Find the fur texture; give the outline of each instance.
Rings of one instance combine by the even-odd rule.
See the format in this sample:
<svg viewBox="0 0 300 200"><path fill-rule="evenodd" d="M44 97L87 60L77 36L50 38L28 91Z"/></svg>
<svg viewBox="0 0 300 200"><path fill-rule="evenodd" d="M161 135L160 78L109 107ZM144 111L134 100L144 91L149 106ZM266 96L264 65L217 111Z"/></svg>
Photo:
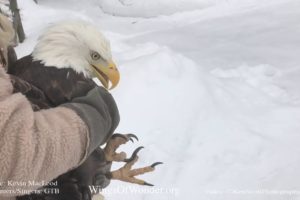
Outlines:
<svg viewBox="0 0 300 200"><path fill-rule="evenodd" d="M0 52L3 57L3 58L0 57L1 60L0 61L4 66L5 68L7 64L8 64L7 51L8 46L12 45L12 43L15 33L11 23L7 17L1 14L0 15L0 51L2 52Z"/></svg>
<svg viewBox="0 0 300 200"><path fill-rule="evenodd" d="M15 34L14 30L11 23L8 18L0 13L0 44L3 44L2 48L3 47L8 46L13 39Z"/></svg>

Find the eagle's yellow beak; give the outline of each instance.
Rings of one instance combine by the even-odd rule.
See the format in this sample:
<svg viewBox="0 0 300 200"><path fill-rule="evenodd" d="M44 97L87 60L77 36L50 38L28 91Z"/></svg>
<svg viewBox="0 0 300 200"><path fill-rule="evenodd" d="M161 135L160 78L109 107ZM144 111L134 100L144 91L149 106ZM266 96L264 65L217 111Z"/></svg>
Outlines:
<svg viewBox="0 0 300 200"><path fill-rule="evenodd" d="M110 61L108 65L109 66L103 66L99 64L97 65L92 65L92 69L93 68L97 78L99 79L105 88L110 90L116 87L117 86L120 79L120 75L118 70L114 62L112 61ZM110 89L109 87L109 82L111 82L111 83Z"/></svg>

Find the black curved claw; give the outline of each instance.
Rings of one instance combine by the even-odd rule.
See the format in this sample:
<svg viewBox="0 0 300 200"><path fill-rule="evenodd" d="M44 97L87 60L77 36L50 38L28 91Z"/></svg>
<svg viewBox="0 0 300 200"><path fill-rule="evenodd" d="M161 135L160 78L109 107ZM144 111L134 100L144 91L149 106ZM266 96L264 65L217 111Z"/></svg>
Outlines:
<svg viewBox="0 0 300 200"><path fill-rule="evenodd" d="M163 164L163 162L156 162L154 163L149 167L155 168L157 165Z"/></svg>
<svg viewBox="0 0 300 200"><path fill-rule="evenodd" d="M146 182L145 181L143 185L150 186L154 186L154 185Z"/></svg>
<svg viewBox="0 0 300 200"><path fill-rule="evenodd" d="M111 138L112 139L118 137L120 137L126 140L127 140L127 137L125 135L117 133L116 133L112 135Z"/></svg>
<svg viewBox="0 0 300 200"><path fill-rule="evenodd" d="M112 139L118 137L120 137L124 139L125 140L131 140L129 141L133 142L135 141L131 138L137 139L135 140L139 141L138 137L134 134L129 133L129 134L124 135L122 134L116 133L112 135L111 138Z"/></svg>
<svg viewBox="0 0 300 200"><path fill-rule="evenodd" d="M132 142L133 142L133 139L131 138L137 139L135 140L139 141L138 137L134 134L130 133L126 135L129 137Z"/></svg>
<svg viewBox="0 0 300 200"><path fill-rule="evenodd" d="M124 160L124 162L128 162L126 163L133 161L136 157L139 151L145 147L141 146L139 147L136 149L135 149L130 158Z"/></svg>

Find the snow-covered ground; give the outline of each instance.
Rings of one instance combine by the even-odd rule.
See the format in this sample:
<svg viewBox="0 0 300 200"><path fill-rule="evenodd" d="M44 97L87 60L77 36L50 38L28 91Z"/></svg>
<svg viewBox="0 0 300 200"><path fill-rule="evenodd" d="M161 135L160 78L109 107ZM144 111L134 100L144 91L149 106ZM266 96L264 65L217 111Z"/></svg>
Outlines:
<svg viewBox="0 0 300 200"><path fill-rule="evenodd" d="M122 78L119 86L112 91L121 112L121 121L118 131L123 133L132 132L140 136L140 142L133 145L128 144L121 149L131 152L138 144L146 147L140 154L140 160L136 166L143 166L156 161L164 161L164 165L158 167L154 173L141 176L146 180L157 185L152 188L137 186L113 181L104 194L108 200L127 199L149 199L153 200L174 199L211 199L234 200L300 199L300 65L300 0L165 0L92 0L88 1L68 0L40 0L39 5L35 5L32 0L21 0L20 4L27 40L17 48L18 55L22 56L31 52L38 36L46 25L67 18L81 18L95 23L107 36L111 41L114 58L118 63Z"/></svg>

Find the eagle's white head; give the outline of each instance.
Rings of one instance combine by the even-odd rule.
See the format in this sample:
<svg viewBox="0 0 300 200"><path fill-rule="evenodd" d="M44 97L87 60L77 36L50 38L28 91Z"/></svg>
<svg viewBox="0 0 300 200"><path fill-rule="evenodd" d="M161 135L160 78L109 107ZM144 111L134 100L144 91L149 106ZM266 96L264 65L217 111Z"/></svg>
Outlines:
<svg viewBox="0 0 300 200"><path fill-rule="evenodd" d="M119 73L112 59L110 44L103 34L96 29L93 25L83 21L66 21L50 26L39 38L37 44L34 49L32 54L34 61L41 61L46 67L71 68L77 72L82 73L88 78L96 77L100 80L104 87L109 88L109 81L111 85L110 89L114 88L119 82Z"/></svg>

